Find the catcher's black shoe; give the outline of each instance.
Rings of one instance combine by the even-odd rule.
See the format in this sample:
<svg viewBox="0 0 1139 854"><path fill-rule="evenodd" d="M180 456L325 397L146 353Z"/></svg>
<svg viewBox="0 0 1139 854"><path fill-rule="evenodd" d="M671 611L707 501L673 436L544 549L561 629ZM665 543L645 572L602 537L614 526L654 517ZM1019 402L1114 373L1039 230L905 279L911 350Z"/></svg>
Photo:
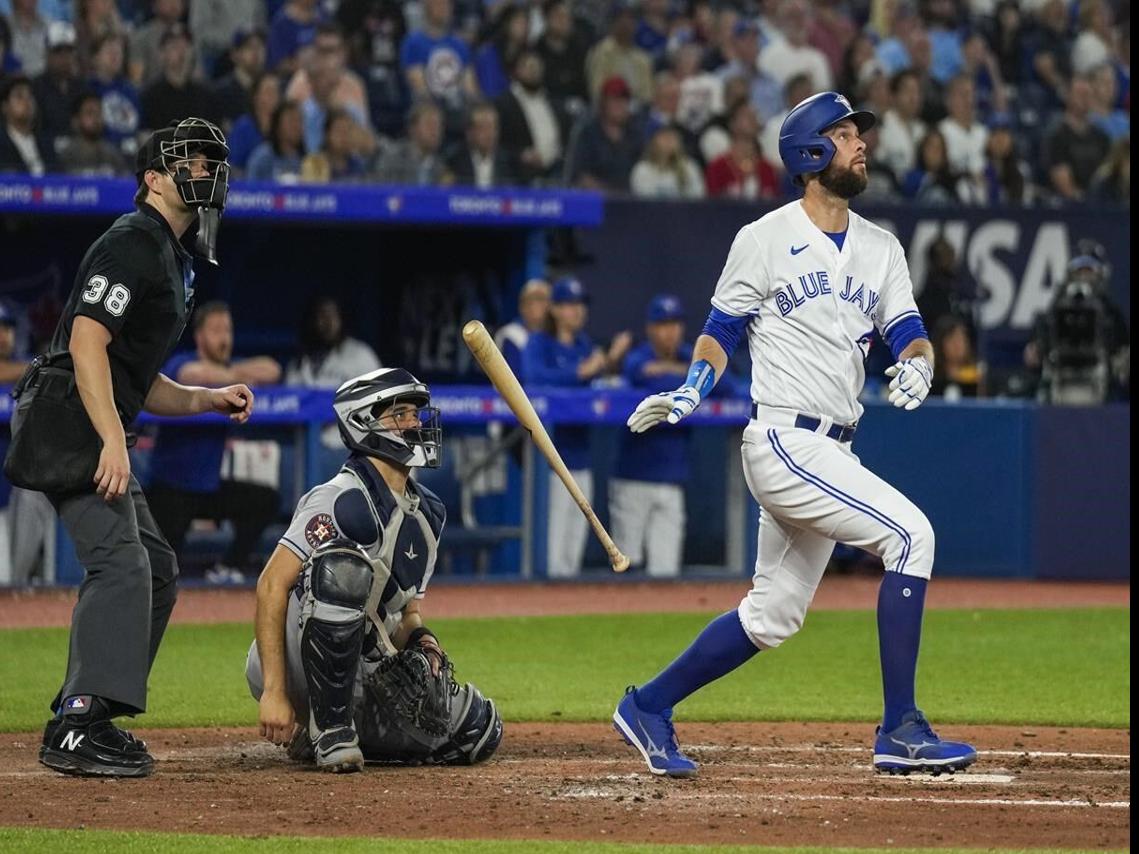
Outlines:
<svg viewBox="0 0 1139 854"><path fill-rule="evenodd" d="M58 772L78 776L109 777L145 777L153 772L154 759L147 751L146 744L126 731L118 728L108 719L80 722L64 717L50 720L46 725L39 757L42 764Z"/></svg>

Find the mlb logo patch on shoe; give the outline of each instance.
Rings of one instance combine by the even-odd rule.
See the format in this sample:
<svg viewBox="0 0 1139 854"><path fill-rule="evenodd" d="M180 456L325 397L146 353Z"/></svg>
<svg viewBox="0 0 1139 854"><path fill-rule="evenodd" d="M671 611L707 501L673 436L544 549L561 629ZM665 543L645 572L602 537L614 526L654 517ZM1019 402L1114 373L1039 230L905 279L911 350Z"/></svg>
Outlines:
<svg viewBox="0 0 1139 854"><path fill-rule="evenodd" d="M84 712L88 710L90 706L90 696L74 696L65 701L65 710L72 711Z"/></svg>

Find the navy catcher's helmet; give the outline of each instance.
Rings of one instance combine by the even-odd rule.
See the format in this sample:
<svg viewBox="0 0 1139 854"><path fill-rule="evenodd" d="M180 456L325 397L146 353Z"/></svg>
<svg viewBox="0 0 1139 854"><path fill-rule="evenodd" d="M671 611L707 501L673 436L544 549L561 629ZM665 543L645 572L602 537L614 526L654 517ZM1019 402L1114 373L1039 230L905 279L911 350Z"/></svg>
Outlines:
<svg viewBox="0 0 1139 854"><path fill-rule="evenodd" d="M380 458L408 467L438 467L441 462L441 433L439 408L430 406L430 393L428 387L404 369L382 368L347 381L336 392L333 403L342 440L348 448L368 456ZM405 412L404 417L409 423L405 426L384 415L388 410L400 404L411 404L416 418Z"/></svg>
<svg viewBox="0 0 1139 854"><path fill-rule="evenodd" d="M803 183L802 175L821 172L829 165L836 151L834 143L822 134L826 130L844 119L852 119L861 134L875 126L876 116L868 111L856 111L844 96L836 92L823 92L807 98L793 108L782 123L779 139L779 154L788 173L799 185Z"/></svg>

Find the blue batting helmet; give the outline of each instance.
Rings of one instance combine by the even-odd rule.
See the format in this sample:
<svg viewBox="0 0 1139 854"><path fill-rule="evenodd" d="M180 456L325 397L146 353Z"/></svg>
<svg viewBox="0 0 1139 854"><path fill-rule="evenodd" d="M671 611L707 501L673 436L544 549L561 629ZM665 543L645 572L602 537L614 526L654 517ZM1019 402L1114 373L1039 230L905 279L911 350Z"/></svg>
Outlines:
<svg viewBox="0 0 1139 854"><path fill-rule="evenodd" d="M781 126L779 138L779 154L788 173L797 183L802 183L802 175L821 172L830 164L836 150L833 141L822 135L824 131L843 120L850 119L855 123L860 134L875 126L876 118L872 112L854 110L848 100L837 92L823 92L803 100L790 111Z"/></svg>

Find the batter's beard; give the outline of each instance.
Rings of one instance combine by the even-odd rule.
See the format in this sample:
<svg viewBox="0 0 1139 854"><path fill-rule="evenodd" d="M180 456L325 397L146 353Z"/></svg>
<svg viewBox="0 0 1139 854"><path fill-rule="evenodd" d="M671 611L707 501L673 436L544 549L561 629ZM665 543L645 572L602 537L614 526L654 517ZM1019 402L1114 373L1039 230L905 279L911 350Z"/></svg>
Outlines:
<svg viewBox="0 0 1139 854"><path fill-rule="evenodd" d="M850 200L865 190L868 184L868 177L865 173L859 174L851 168L839 168L833 163L820 173L820 182L827 190L843 199Z"/></svg>

